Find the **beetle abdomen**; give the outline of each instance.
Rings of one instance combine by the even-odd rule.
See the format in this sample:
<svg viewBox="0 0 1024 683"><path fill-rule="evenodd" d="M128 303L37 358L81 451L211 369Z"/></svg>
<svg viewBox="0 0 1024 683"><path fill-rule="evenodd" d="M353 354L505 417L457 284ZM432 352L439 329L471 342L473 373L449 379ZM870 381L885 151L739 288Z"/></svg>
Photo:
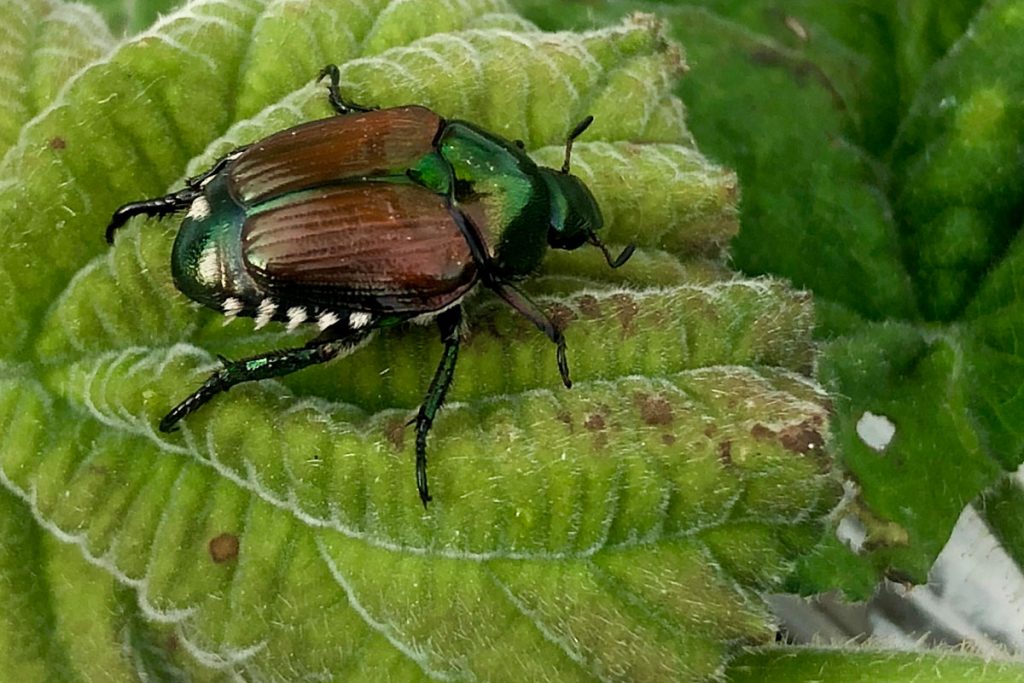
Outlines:
<svg viewBox="0 0 1024 683"><path fill-rule="evenodd" d="M385 182L361 182L295 194L295 201L281 201L248 217L242 231L242 253L248 273L264 290L282 298L380 313L423 313L442 309L466 294L476 281L477 269L468 245L448 209L446 199L416 185Z"/></svg>
<svg viewBox="0 0 1024 683"><path fill-rule="evenodd" d="M419 105L383 110L378 110L310 122L275 134L250 146L229 166L230 190L233 196L247 207L291 192L375 176L401 176L422 157L434 151L434 141L443 121L437 114Z"/></svg>

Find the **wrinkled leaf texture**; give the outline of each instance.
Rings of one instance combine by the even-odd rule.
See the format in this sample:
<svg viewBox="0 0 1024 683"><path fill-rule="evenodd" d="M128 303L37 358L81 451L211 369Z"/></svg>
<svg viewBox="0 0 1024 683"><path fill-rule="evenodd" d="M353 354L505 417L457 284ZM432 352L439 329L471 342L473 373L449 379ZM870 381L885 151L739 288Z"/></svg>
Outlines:
<svg viewBox="0 0 1024 683"><path fill-rule="evenodd" d="M835 398L834 434L837 453L859 495L846 513L866 535L857 555L834 537L806 562L792 588L809 593L841 588L851 597L868 598L881 577L923 583L965 506L974 503L989 513L989 524L1024 565L1016 528L1024 515L1018 470L1024 458L1024 312L1021 285L1024 268L1024 176L1022 172L1024 70L1024 4L1020 0L820 3L809 0L707 1L694 3L610 2L599 12L575 2L557 9L523 0L527 15L547 26L585 26L643 8L665 17L671 36L685 45L691 71L676 90L688 104L690 125L705 154L736 169L743 188L742 228L732 245L733 264L746 273L782 276L815 293L817 335L824 343L818 373ZM866 413L887 417L896 433L883 452L876 451L858 434L857 425Z"/></svg>
<svg viewBox="0 0 1024 683"><path fill-rule="evenodd" d="M737 647L774 638L759 592L778 588L822 532L822 518L838 499L826 452L828 400L813 380L812 307L807 295L773 279L739 279L721 266L722 249L738 228L736 177L699 154L673 88L686 67L680 52L649 15L585 33L542 33L500 0L280 2L195 2L115 45L83 19L60 45L79 59L60 75L39 74L39 20L67 6L26 0L4 5L3 25L20 25L19 43L1 54L8 79L29 84L4 111L7 152L0 166L0 284L13 295L0 300L6 330L0 340L0 472L5 583L0 669L9 680L296 678L558 680L698 680L719 671ZM433 503L425 512L415 496L409 420L440 353L435 333L423 327L385 332L348 357L285 379L235 388L165 436L154 429L159 418L216 367L216 353L236 357L305 341L305 334L254 330L189 304L170 283L169 254L175 222L134 221L108 250L102 228L118 203L163 193L234 146L329 112L322 88L310 81L325 62L340 63L346 93L381 106L418 102L519 139L544 163L559 165L565 133L588 112L597 120L574 150L574 166L606 209L610 245L638 244L633 263L613 274L594 251L553 255L528 289L567 329L575 387L560 388L551 346L526 322L484 293L468 302L469 326L455 386L430 438Z"/></svg>

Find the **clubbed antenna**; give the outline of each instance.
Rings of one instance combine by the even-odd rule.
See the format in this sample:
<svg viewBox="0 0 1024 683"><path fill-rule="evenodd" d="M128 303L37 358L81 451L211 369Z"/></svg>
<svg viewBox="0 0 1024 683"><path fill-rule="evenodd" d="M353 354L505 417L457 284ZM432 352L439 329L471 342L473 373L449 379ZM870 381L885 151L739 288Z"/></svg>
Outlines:
<svg viewBox="0 0 1024 683"><path fill-rule="evenodd" d="M568 174L570 170L570 161L573 142L578 137L590 126L594 119L593 115L589 115L578 123L569 135L566 142L565 159L561 171L564 174Z"/></svg>

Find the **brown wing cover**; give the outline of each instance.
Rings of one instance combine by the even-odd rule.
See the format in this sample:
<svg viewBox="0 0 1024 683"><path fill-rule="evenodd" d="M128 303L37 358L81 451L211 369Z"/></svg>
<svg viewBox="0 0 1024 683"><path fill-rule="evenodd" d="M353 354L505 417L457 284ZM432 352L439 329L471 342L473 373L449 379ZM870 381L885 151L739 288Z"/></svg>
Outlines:
<svg viewBox="0 0 1024 683"><path fill-rule="evenodd" d="M292 191L312 188L345 180L387 175L403 171L434 148L434 139L443 121L437 114L421 106L409 106L334 117L307 123L280 132L250 146L229 166L230 192L244 205L249 206Z"/></svg>
<svg viewBox="0 0 1024 683"><path fill-rule="evenodd" d="M477 272L468 245L451 216L443 198L418 186L376 182L364 182L324 189L321 194L248 217L242 231L243 255L250 274L263 286L286 300L376 312L427 312L437 310L457 300L473 286Z"/></svg>

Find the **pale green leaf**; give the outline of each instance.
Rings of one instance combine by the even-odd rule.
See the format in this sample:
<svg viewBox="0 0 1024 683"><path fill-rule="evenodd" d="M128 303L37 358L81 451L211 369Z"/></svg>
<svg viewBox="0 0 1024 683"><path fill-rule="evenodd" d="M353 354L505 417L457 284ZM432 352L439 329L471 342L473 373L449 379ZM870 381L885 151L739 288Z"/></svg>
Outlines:
<svg viewBox="0 0 1024 683"><path fill-rule="evenodd" d="M774 633L759 591L779 589L802 553L813 546L838 495L826 451L828 399L813 380L812 301L778 280L736 278L722 266L724 245L738 228L736 177L699 154L673 90L684 69L681 53L649 15L585 33L543 33L494 0L454 2L446 14L427 1L301 3L191 2L70 79L51 108L26 126L0 168L0 224L11 248L0 256L0 274L21 297L2 300L7 327L0 387L0 474L13 537L34 551L49 580L19 570L15 545L4 549L3 577L28 597L11 608L30 619L5 638L26 657L0 663L2 673L90 679L101 669L124 679L270 679L699 680L720 671L739 645L769 643ZM383 106L416 102L524 142L541 162L559 166L566 134L586 113L597 120L574 150L573 167L594 189L608 220L604 233L613 245L638 244L634 261L613 273L594 249L555 255L526 287L565 330L575 385L561 387L551 344L526 321L485 293L468 301L468 327L454 387L429 439L432 503L425 511L415 494L410 419L439 357L435 332L419 327L386 330L347 357L281 380L236 387L165 435L155 429L160 417L217 366L216 353L236 357L305 342L309 332L260 331L195 307L173 288L169 265L174 223L134 221L108 250L101 237L111 210L124 201L159 194L233 147L329 112L323 86L312 83L323 61L340 62L343 89L358 101ZM38 150L59 131L75 154ZM295 59L281 59L281 44L294 46Z"/></svg>

